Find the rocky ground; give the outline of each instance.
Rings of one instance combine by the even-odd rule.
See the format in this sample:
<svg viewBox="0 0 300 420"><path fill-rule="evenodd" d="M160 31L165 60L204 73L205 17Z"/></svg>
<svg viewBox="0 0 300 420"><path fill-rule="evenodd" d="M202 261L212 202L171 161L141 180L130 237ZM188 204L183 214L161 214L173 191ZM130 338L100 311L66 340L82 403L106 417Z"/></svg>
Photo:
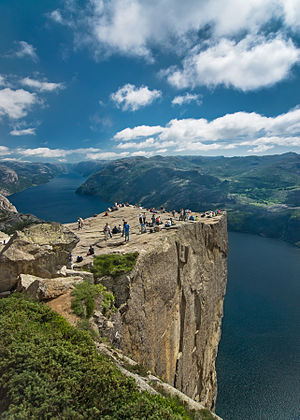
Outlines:
<svg viewBox="0 0 300 420"><path fill-rule="evenodd" d="M172 217L172 214L167 212L157 212L163 222L160 226L160 231L151 233L149 228L147 228L147 233L141 234L138 213L146 214L146 221L150 222L153 213L147 210L137 207L132 206L128 207L121 207L118 211L109 212L109 216L105 216L105 212L93 217L88 218L84 220L83 228L79 230L77 223L66 224L67 227L78 236L80 240L73 251L74 266L84 266L92 263L94 256L86 256L90 245L94 246L95 255L98 255L117 252L118 253L125 253L146 250L164 239L166 235L172 234L172 231L176 231L178 227L187 223L190 224L198 222L193 221L179 221L179 215L177 212L175 218L176 225L170 228L165 228L165 223L168 218ZM112 230L114 226L123 225L123 218L130 224L130 241L125 243L124 238L120 233L111 235L114 236L106 241L103 230L106 223L108 223ZM192 212L194 217L198 216L199 223L214 224L219 221L221 215L210 218L206 217L201 217L201 213ZM76 263L77 256L82 256L84 260L80 263Z"/></svg>

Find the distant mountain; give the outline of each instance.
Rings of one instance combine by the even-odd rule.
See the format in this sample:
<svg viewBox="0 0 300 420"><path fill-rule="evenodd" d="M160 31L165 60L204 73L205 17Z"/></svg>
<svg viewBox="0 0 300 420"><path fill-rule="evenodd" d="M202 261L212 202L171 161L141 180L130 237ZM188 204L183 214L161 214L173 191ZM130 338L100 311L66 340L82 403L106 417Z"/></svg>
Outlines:
<svg viewBox="0 0 300 420"><path fill-rule="evenodd" d="M101 160L90 160L88 161L83 161L72 165L71 170L80 174L86 177L94 173L95 173L104 168L105 165L109 163L109 161Z"/></svg>
<svg viewBox="0 0 300 420"><path fill-rule="evenodd" d="M15 161L0 161L0 193L6 196L23 190L32 186L42 184L47 182L54 177L61 173L65 173L69 170L67 165L59 164L39 163L35 163Z"/></svg>
<svg viewBox="0 0 300 420"><path fill-rule="evenodd" d="M293 153L287 153L282 155L264 156L234 157L230 158L220 157L211 158L198 156L170 157L157 156L149 158L140 157L117 160L105 165L101 170L90 176L87 180L77 191L83 194L96 195L106 201L126 201L140 203L145 206L161 206L178 209L182 207L200 211L220 207L228 210L229 228L236 231L251 232L273 237L279 237L300 246L300 209L298 208L300 200L300 155Z"/></svg>

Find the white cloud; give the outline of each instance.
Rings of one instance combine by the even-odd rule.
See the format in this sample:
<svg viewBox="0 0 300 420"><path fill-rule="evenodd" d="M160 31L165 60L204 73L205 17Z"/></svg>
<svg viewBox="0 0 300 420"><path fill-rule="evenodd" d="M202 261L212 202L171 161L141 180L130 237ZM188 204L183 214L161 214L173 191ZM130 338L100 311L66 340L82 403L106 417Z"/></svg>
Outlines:
<svg viewBox="0 0 300 420"><path fill-rule="evenodd" d="M300 50L295 46L291 40L285 40L279 36L272 39L267 39L261 36L249 36L236 43L236 42L224 38L215 45L209 47L205 50L194 49L184 60L182 69L172 68L166 71L167 78L170 84L178 88L194 87L204 85L213 87L221 84L227 87L232 87L240 89L244 91L252 90L272 85L288 76L293 65L299 62L300 54Z"/></svg>
<svg viewBox="0 0 300 420"><path fill-rule="evenodd" d="M256 113L238 112L231 114L227 114L219 118L209 121L203 118L195 119L191 118L187 119L174 119L168 122L165 127L161 127L150 138L151 126L144 126L125 129L115 135L114 138L118 138L121 142L117 146L118 149L148 149L152 150L159 149L166 149L170 152L180 152L195 151L202 152L218 150L219 152L237 148L240 150L244 148L257 152L267 150L264 146L268 146L268 149L275 147L288 148L300 148L300 108L296 108L286 113L273 117L266 117ZM138 139L134 142L128 141L129 136L132 139ZM134 133L139 133L139 136L134 137ZM143 138L141 135L142 131L144 134ZM124 139L122 137L125 132Z"/></svg>
<svg viewBox="0 0 300 420"><path fill-rule="evenodd" d="M299 0L248 0L247 2L239 0L189 0L185 2L178 0L151 1L147 0L89 0L84 10L74 1L68 2L65 11L67 16L66 23L73 26L77 44L88 43L92 46L94 51L107 54L118 53L145 57L149 59L153 58L152 47L171 48L182 53L182 47L191 45L198 37L198 32L208 28L212 37L216 38L224 36L228 37L248 33L256 33L268 23L275 19L278 22L283 21L284 26L299 30L300 8ZM56 10L52 12L54 20L60 20L62 14Z"/></svg>
<svg viewBox="0 0 300 420"><path fill-rule="evenodd" d="M174 105L179 105L188 104L194 101L198 104L202 104L201 103L200 95L196 94L187 93L184 95L180 95L173 98L172 103Z"/></svg>
<svg viewBox="0 0 300 420"><path fill-rule="evenodd" d="M31 58L34 62L37 62L38 61L38 57L36 53L36 49L30 44L25 41L19 41L18 44L18 50L12 55L19 58L27 57L26 56Z"/></svg>
<svg viewBox="0 0 300 420"><path fill-rule="evenodd" d="M265 145L261 144L263 145L259 145L251 149L248 149L248 152L253 153L262 153L266 152L266 151L271 149L275 147L272 145Z"/></svg>
<svg viewBox="0 0 300 420"><path fill-rule="evenodd" d="M8 147L4 146L0 146L0 156L5 156L11 154L11 153Z"/></svg>
<svg viewBox="0 0 300 420"><path fill-rule="evenodd" d="M157 90L150 90L147 86L143 86L139 88L133 85L128 83L111 95L111 99L118 105L116 106L121 106L123 110L128 110L135 111L142 107L149 105L155 100L161 96L161 92Z"/></svg>
<svg viewBox="0 0 300 420"><path fill-rule="evenodd" d="M0 116L7 116L12 119L18 119L26 116L30 108L39 101L35 93L31 93L25 90L21 89L13 90L9 88L4 89L0 90Z"/></svg>
<svg viewBox="0 0 300 420"><path fill-rule="evenodd" d="M137 156L141 156L148 157L152 155L154 153L150 152L141 151L137 151L132 153L131 154L132 157Z"/></svg>
<svg viewBox="0 0 300 420"><path fill-rule="evenodd" d="M300 7L299 0L285 0L281 3L283 3L284 14L284 18L286 25L296 31L299 31L300 27Z"/></svg>
<svg viewBox="0 0 300 420"><path fill-rule="evenodd" d="M0 86L5 86L6 84L4 76L0 75Z"/></svg>
<svg viewBox="0 0 300 420"><path fill-rule="evenodd" d="M153 138L149 138L144 141L138 143L134 142L130 142L120 143L117 145L117 148L124 149L133 148L137 148L141 149L146 148L151 148L155 147L155 142Z"/></svg>
<svg viewBox="0 0 300 420"><path fill-rule="evenodd" d="M11 131L10 132L9 134L14 136L31 135L36 135L36 128L18 129L17 130L16 128Z"/></svg>
<svg viewBox="0 0 300 420"><path fill-rule="evenodd" d="M26 86L30 88L36 89L41 92L45 92L45 91L49 92L61 89L65 88L63 87L65 86L61 83L57 83L42 81L32 79L28 77L26 77L21 80L22 85Z"/></svg>
<svg viewBox="0 0 300 420"><path fill-rule="evenodd" d="M135 139L142 137L146 137L154 135L159 133L163 131L163 127L159 126L148 126L142 125L131 129L132 128L127 128L119 132L114 135L114 139L117 140L127 141Z"/></svg>
<svg viewBox="0 0 300 420"><path fill-rule="evenodd" d="M101 159L105 160L121 158L128 156L130 154L127 152L123 152L119 153L113 152L100 152L98 153L88 153L86 156L87 159L98 160L96 159Z"/></svg>
<svg viewBox="0 0 300 420"><path fill-rule="evenodd" d="M49 15L50 19L52 19L54 22L62 24L64 23L64 21L62 17L61 13L59 9L55 9L57 10L53 10Z"/></svg>
<svg viewBox="0 0 300 420"><path fill-rule="evenodd" d="M52 149L45 147L39 147L41 148L27 149L22 149L20 148L15 151L20 155L29 157L36 156L40 157L51 158L64 157L71 153L70 151L62 149Z"/></svg>
<svg viewBox="0 0 300 420"><path fill-rule="evenodd" d="M53 149L46 147L41 147L37 148L18 148L13 151L18 155L30 157L56 158L64 158L71 155L76 154L88 156L89 155L93 155L101 151L99 148L88 148L66 149Z"/></svg>

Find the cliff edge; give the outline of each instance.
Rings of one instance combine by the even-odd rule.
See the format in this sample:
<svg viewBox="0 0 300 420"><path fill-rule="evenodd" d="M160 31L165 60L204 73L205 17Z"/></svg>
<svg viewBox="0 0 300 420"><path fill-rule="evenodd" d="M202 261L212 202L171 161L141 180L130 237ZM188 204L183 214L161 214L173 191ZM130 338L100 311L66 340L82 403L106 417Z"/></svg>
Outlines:
<svg viewBox="0 0 300 420"><path fill-rule="evenodd" d="M94 246L96 255L115 253L140 252L135 267L131 273L116 277L105 277L99 280L115 294L118 310L113 319L113 333L114 343L126 354L155 373L187 395L210 409L214 409L217 391L217 382L215 364L220 336L227 277L227 256L228 250L226 213L211 218L199 217L199 221L177 222L172 228L163 228L159 232L142 234L139 231L138 215L141 210L133 207L120 209L106 216L102 215L85 220L83 228L79 231L74 223L67 226L81 239L73 252L73 256L84 255L81 265L88 265L93 258L84 256L90 244ZM120 224L125 218L130 225L130 242L124 242L124 238L119 233L106 241L102 232L106 221L112 226ZM163 221L169 217L169 213L162 213L161 217ZM150 219L151 213L145 211L146 219Z"/></svg>

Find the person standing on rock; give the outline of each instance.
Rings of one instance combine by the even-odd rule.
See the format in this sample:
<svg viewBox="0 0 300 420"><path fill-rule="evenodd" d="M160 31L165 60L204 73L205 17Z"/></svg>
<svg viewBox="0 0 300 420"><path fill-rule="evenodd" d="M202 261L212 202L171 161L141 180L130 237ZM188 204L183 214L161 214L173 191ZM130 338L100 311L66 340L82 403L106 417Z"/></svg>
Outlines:
<svg viewBox="0 0 300 420"><path fill-rule="evenodd" d="M139 222L141 226L143 222L143 217L141 213L139 213L139 217L138 215L139 219Z"/></svg>
<svg viewBox="0 0 300 420"><path fill-rule="evenodd" d="M109 225L108 224L107 222L104 228L105 240L109 239L108 238L109 235L111 239L112 238L111 229Z"/></svg>
<svg viewBox="0 0 300 420"><path fill-rule="evenodd" d="M129 241L129 235L130 227L128 223L126 222L124 226L125 237L125 241Z"/></svg>
<svg viewBox="0 0 300 420"><path fill-rule="evenodd" d="M84 224L84 222L82 218L80 217L78 217L78 230L82 229Z"/></svg>

